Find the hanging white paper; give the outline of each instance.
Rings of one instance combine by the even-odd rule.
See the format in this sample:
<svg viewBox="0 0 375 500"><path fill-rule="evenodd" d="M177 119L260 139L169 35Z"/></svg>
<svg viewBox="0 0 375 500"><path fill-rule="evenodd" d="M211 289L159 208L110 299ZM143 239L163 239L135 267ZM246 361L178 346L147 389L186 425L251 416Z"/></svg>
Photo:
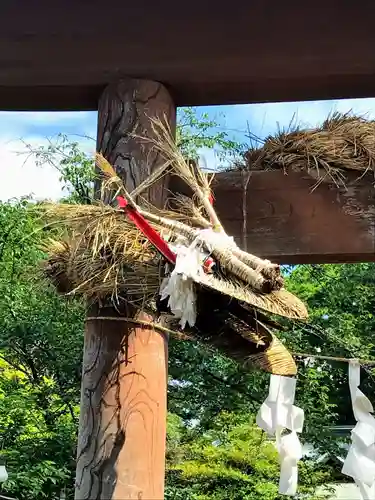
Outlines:
<svg viewBox="0 0 375 500"><path fill-rule="evenodd" d="M8 478L8 473L6 469L5 465L0 465L0 483L1 483L5 482Z"/></svg>
<svg viewBox="0 0 375 500"><path fill-rule="evenodd" d="M194 286L194 282L200 282L204 273L203 264L213 248L230 249L236 246L233 239L223 232L216 232L211 229L202 229L197 234L197 236L190 245L186 239L181 239L169 247L176 253L176 264L170 276L165 278L161 284L160 291L161 299L163 300L169 297L168 306L175 317L179 318L181 327L184 328L187 322L190 326L194 326L196 319L196 295Z"/></svg>
<svg viewBox="0 0 375 500"><path fill-rule="evenodd" d="M357 422L351 434L352 442L347 456L343 464L342 473L353 478L360 490L362 496L364 500L373 500L375 497L375 419L372 414L373 410L372 404L359 388L360 380L360 364L355 359L349 362L349 385L354 416Z"/></svg>
<svg viewBox="0 0 375 500"><path fill-rule="evenodd" d="M169 296L168 305L175 317L180 318L180 324L183 329L187 322L192 328L196 321L196 295L194 286L194 282L199 280L200 276L204 273L202 266L208 254L203 248L199 236L190 244L185 239L181 239L170 247L176 254L176 264L170 276L165 278L161 284L160 293L162 301Z"/></svg>
<svg viewBox="0 0 375 500"><path fill-rule="evenodd" d="M375 498L375 484L371 487L366 486L365 484L356 480L355 481L356 485L357 485L363 500L374 500Z"/></svg>
<svg viewBox="0 0 375 500"><path fill-rule="evenodd" d="M161 299L164 300L169 296L168 305L172 313L175 317L180 318L180 324L183 329L187 322L190 326L194 326L196 319L196 296L194 286L194 280L202 270L202 259L200 250L195 246L191 246L187 247L180 244L173 249L177 255L175 267L170 276L164 279L161 285L160 290Z"/></svg>
<svg viewBox="0 0 375 500"><path fill-rule="evenodd" d="M256 421L259 427L269 434L276 436L276 443L280 458L281 464L279 487L279 493L285 495L292 496L296 494L298 482L298 470L297 466L298 462L302 457L302 447L297 434L302 432L304 420L304 413L302 409L294 405L295 392L296 386L296 379L275 375L271 375L268 397L262 405L257 415ZM290 430L290 434L282 435L284 429Z"/></svg>

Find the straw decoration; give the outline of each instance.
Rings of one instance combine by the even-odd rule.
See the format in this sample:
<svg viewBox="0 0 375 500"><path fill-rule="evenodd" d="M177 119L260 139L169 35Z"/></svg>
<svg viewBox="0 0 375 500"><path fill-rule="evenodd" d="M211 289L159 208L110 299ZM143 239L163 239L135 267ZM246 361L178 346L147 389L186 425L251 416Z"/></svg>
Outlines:
<svg viewBox="0 0 375 500"><path fill-rule="evenodd" d="M286 174L290 171L306 171L317 179L316 186L325 181L332 182L338 186L345 186L346 172L352 171L356 172L361 176L367 173L373 173L375 169L375 121L348 113L344 114L334 113L320 127L312 129L305 129L297 127L293 130L282 131L265 139L262 148L252 148L246 153L242 162L235 163L234 169L247 170L267 170L282 169Z"/></svg>
<svg viewBox="0 0 375 500"><path fill-rule="evenodd" d="M284 316L291 319L303 319L307 317L306 308L299 299L285 290L279 266L250 254L239 248L225 232L214 207L210 184L212 179L191 162L186 161L176 146L169 129L162 121L152 120L153 138L140 138L153 146L164 160L163 164L132 193L128 192L113 167L100 153L96 153L96 165L102 178L101 192L102 200L110 201L113 207L98 201L88 205L47 204L40 207L49 223L60 223L69 230L64 241L49 241L46 250L49 256L44 265L44 272L61 294L81 295L90 303L121 305L125 301L153 313L157 310L171 314L167 305L158 297L166 271L166 255L173 255L168 260L170 269L175 264L174 249L181 245L200 248L211 264L204 265L204 271L194 277L198 311L196 324L188 328L188 337L210 344L239 362L282 375L295 373L295 364L291 356L272 331L275 323L264 314L260 321L257 311ZM160 210L143 201L140 194L167 173L178 176L186 182L195 193L192 199L179 195L172 199L173 209ZM178 332L179 327L172 316L168 329ZM114 207L117 198L119 205Z"/></svg>

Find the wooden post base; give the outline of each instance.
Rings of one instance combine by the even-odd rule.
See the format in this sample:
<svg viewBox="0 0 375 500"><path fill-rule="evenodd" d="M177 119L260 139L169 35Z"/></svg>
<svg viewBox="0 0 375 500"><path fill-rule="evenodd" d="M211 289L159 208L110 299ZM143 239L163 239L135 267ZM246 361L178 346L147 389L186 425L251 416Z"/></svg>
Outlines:
<svg viewBox="0 0 375 500"><path fill-rule="evenodd" d="M150 329L138 328L124 321L110 320L89 320L86 325L78 460L77 459L76 500L103 499L121 500L126 499L162 499L164 488L164 467L165 445L167 368L167 339L161 334ZM142 319L152 321L152 318L143 315Z"/></svg>

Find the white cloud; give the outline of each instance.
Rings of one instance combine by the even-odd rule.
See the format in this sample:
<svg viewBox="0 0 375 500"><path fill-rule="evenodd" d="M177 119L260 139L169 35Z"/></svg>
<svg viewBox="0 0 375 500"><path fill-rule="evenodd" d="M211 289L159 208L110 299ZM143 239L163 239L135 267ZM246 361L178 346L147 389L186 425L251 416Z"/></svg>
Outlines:
<svg viewBox="0 0 375 500"><path fill-rule="evenodd" d="M6 112L4 111L0 113L0 133L7 133L15 136L15 138L28 134L33 134L38 131L51 129L60 132L68 131L83 135L87 135L95 137L96 133L97 112Z"/></svg>
<svg viewBox="0 0 375 500"><path fill-rule="evenodd" d="M0 138L0 200L5 201L11 198L17 198L32 195L37 199L50 199L55 200L61 197L62 193L62 184L59 180L60 174L53 166L48 165L38 166L33 155L29 155L29 150L21 140L13 140L4 138ZM38 136L30 136L26 138L29 145L34 148L47 145L48 139ZM95 144L88 140L83 139L79 141L81 149L86 152L93 155L95 150Z"/></svg>
<svg viewBox="0 0 375 500"><path fill-rule="evenodd" d="M73 140L79 143L84 151L94 153L96 143L86 140L84 136L95 137L96 121L96 113L88 112L40 112L36 113L28 112L0 112L0 200L4 201L11 198L32 195L36 198L43 198L58 199L62 193L62 186L59 180L59 173L51 166L38 167L35 162L35 158L31 157L27 158L27 149L22 142L23 141L35 147L47 144L47 137L59 132L67 134Z"/></svg>
<svg viewBox="0 0 375 500"><path fill-rule="evenodd" d="M41 199L56 199L60 197L62 192L62 186L59 180L59 173L51 166L38 167L33 158L27 158L27 148L19 141L14 141L3 139L0 142L0 175L1 179L0 188L0 200L5 201L11 198L32 195L36 198ZM47 141L40 138L29 138L29 143L37 145L41 145Z"/></svg>
<svg viewBox="0 0 375 500"><path fill-rule="evenodd" d="M63 112L32 112L30 111L26 112L0 111L0 117L2 121L7 119L19 121L21 123L29 122L32 123L60 123L64 121L75 122L83 121L89 119L91 119L94 113L92 112L73 112L69 111Z"/></svg>
<svg viewBox="0 0 375 500"><path fill-rule="evenodd" d="M9 138L16 141L22 138L27 141L29 137L40 137L41 141L46 137L50 137L59 133L63 133L78 138L87 136L95 138L96 133L97 113L89 112L0 112L0 140L3 141Z"/></svg>
<svg viewBox="0 0 375 500"><path fill-rule="evenodd" d="M206 148L202 148L200 151L199 165L202 169L212 171L216 171L220 165L220 163L219 159L217 155L213 149Z"/></svg>

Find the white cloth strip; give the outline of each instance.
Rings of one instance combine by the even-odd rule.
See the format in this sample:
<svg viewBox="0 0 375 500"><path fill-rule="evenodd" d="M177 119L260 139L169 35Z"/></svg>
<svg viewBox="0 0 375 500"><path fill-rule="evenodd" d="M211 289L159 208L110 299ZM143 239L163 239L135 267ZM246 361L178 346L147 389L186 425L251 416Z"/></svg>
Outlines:
<svg viewBox="0 0 375 500"><path fill-rule="evenodd" d="M292 496L296 494L298 483L298 462L302 457L302 447L298 437L298 433L302 432L304 420L304 411L293 404L295 399L296 379L275 375L271 375L270 380L269 392L268 396L258 412L256 420L258 426L270 435L276 435L276 443L280 458L281 464L279 486L279 493L283 495ZM292 432L282 435L284 428Z"/></svg>

